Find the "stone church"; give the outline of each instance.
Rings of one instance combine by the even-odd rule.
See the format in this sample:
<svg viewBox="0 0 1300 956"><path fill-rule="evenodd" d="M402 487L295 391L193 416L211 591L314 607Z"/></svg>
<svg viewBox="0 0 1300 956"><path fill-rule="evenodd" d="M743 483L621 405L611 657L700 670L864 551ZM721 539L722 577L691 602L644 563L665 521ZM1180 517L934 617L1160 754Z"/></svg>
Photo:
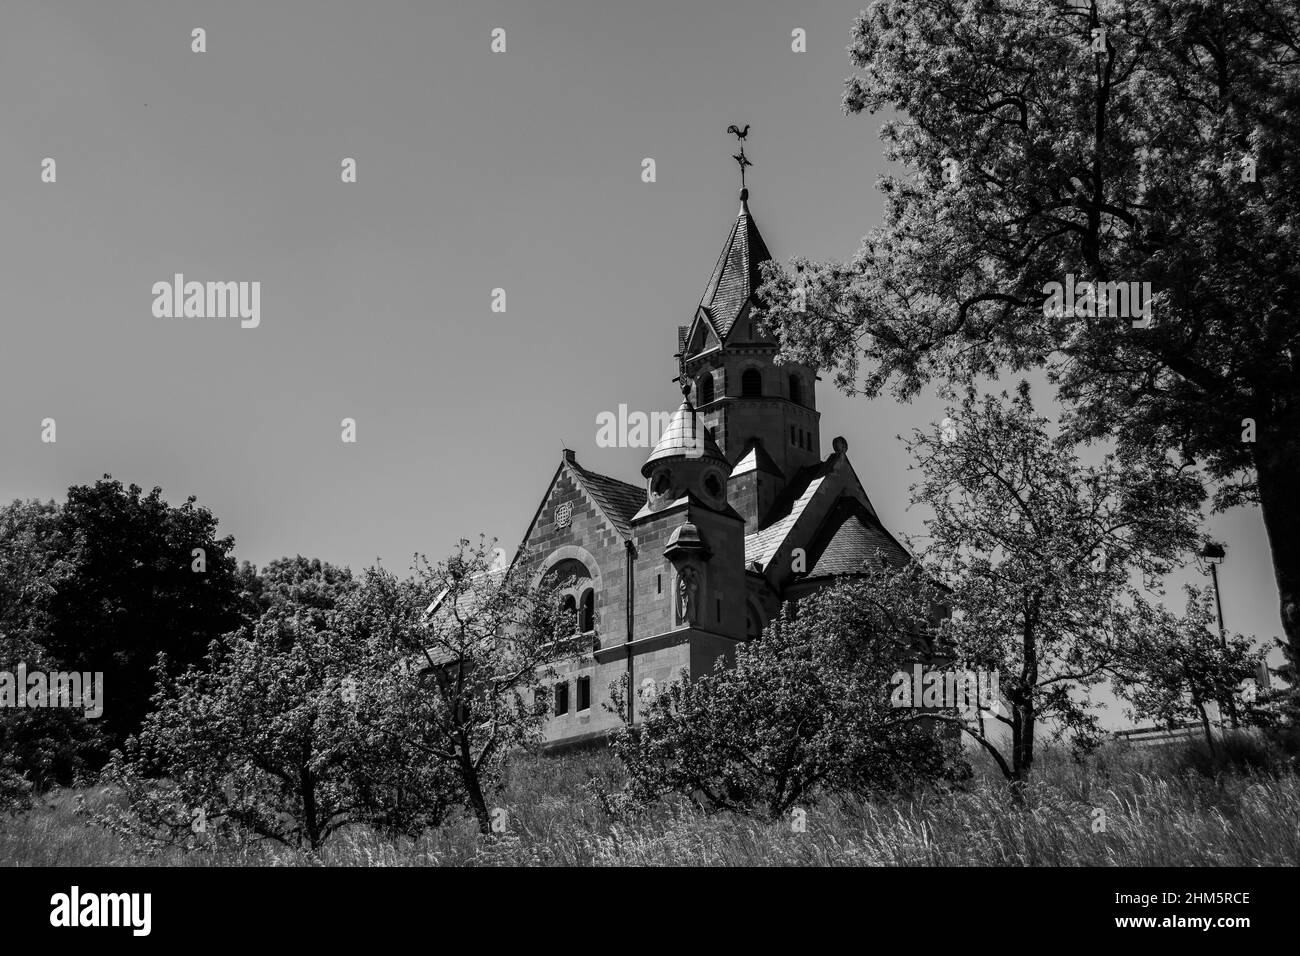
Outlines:
<svg viewBox="0 0 1300 956"><path fill-rule="evenodd" d="M814 369L776 362L777 343L757 330L751 314L761 264L771 257L748 206L748 190L741 189L740 208L689 325L678 327L676 355L685 397L641 469L642 483L631 483L583 468L572 451L566 451L521 542L540 575L553 571L570 583L564 600L576 612L581 631L593 633L588 656L559 667L560 675L550 688L552 711L544 733L551 747L594 742L621 721L608 707L610 683L626 677L641 700L684 672L697 675L711 671L719 658L732 660L738 643L756 638L781 606L840 576L858 573L868 561L908 562L908 554L882 524L851 463L847 441L837 437L824 458Z"/></svg>

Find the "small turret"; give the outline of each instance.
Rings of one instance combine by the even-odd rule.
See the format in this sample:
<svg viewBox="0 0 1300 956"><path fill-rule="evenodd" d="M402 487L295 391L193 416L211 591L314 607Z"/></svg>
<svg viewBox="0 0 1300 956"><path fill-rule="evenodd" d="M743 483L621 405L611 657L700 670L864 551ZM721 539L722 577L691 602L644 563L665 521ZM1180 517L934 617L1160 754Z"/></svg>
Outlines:
<svg viewBox="0 0 1300 956"><path fill-rule="evenodd" d="M647 498L650 511L658 510L688 495L694 495L704 506L720 511L727 507L727 483L732 467L690 402L689 383L683 387L684 399L642 468L642 474L647 480Z"/></svg>

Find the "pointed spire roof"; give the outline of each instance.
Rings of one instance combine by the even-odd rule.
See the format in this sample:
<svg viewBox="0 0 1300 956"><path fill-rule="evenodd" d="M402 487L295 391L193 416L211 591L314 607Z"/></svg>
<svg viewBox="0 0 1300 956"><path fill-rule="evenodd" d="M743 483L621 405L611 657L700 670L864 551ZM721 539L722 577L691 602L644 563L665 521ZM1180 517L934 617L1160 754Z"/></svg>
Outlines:
<svg viewBox="0 0 1300 956"><path fill-rule="evenodd" d="M737 218L727 239L699 306L707 309L717 331L725 339L741 312L760 283L759 266L772 257L748 209L748 188L740 191L741 206Z"/></svg>
<svg viewBox="0 0 1300 956"><path fill-rule="evenodd" d="M684 399L668 426L664 430L659 440L642 469L643 475L648 477L654 462L669 457L702 458L712 458L731 468L722 451L710 434L688 399Z"/></svg>

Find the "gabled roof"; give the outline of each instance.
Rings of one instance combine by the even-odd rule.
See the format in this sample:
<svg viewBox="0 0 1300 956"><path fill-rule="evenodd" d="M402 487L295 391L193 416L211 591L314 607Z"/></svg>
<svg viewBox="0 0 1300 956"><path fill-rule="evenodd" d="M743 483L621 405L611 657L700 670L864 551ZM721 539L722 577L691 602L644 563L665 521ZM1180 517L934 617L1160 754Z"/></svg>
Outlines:
<svg viewBox="0 0 1300 956"><path fill-rule="evenodd" d="M714 327L725 340L739 315L760 283L759 266L772 258L747 207L748 190L742 190L740 211L723 248L700 303L701 308L706 309Z"/></svg>
<svg viewBox="0 0 1300 956"><path fill-rule="evenodd" d="M753 471L757 471L783 477L783 473L771 456L761 445L754 445L735 465L731 474L733 478Z"/></svg>
<svg viewBox="0 0 1300 956"><path fill-rule="evenodd" d="M631 520L646 501L646 489L583 468L575 462L570 463L575 474L587 492L595 501L610 522L624 538L631 538Z"/></svg>
<svg viewBox="0 0 1300 956"><path fill-rule="evenodd" d="M630 520L647 496L642 488L588 470L579 465L573 452L566 450L564 457L549 483L521 541L520 550L529 541L556 484L567 470L580 490L592 500L599 511L613 529L626 540L631 538ZM519 553L518 549L512 562L518 560Z"/></svg>
<svg viewBox="0 0 1300 956"><path fill-rule="evenodd" d="M853 499L845 498L838 503L816 534L811 553L817 555L807 577L812 578L861 573L867 565L878 567L882 562L893 567L904 567L911 559L907 552L874 516Z"/></svg>
<svg viewBox="0 0 1300 956"><path fill-rule="evenodd" d="M764 519L766 525L756 532L745 536L745 566L750 567L756 563L763 570L780 549L817 493L829 470L826 463L804 467L795 473Z"/></svg>

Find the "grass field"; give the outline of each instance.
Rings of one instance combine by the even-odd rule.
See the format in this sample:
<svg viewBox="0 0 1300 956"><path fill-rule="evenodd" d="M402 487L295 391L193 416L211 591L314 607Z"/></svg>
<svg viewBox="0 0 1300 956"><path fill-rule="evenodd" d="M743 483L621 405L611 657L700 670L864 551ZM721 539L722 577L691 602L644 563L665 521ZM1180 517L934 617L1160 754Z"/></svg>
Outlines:
<svg viewBox="0 0 1300 956"><path fill-rule="evenodd" d="M1025 809L1013 808L1001 783L979 773L961 792L920 794L873 801L834 800L807 807L806 830L798 833L791 822L706 814L683 802L661 805L638 817L620 819L610 815L587 785L593 778L614 789L620 776L616 761L606 752L518 759L494 804L507 810L507 832L491 838L479 837L470 819L456 819L418 839L392 839L365 829L342 831L318 854L262 845L217 851L143 853L75 811L80 797L89 807L104 806L114 795L101 789L52 792L26 815L0 818L0 863L11 865L131 865L153 863L185 865L575 865L880 865L1147 866L1300 865L1300 775L1282 758L1217 771L1195 746L1152 750L1111 747L1078 764L1065 753L1048 751L1037 766Z"/></svg>

